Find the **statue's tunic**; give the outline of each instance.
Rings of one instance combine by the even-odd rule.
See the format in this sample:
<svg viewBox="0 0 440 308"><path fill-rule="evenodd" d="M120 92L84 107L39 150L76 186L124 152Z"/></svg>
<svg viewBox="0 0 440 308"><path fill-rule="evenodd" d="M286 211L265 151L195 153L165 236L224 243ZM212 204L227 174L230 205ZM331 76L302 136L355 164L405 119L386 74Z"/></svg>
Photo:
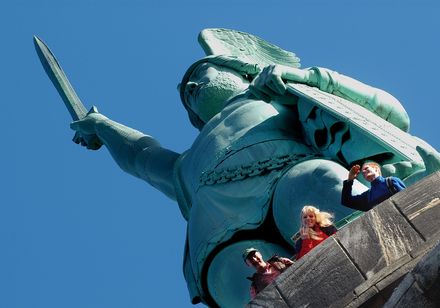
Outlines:
<svg viewBox="0 0 440 308"><path fill-rule="evenodd" d="M287 107L256 100L250 100L244 97L236 97L226 108L207 123L190 149L184 153L177 164L175 175L179 206L188 222L187 241L184 269L192 298L201 292L201 273L206 258L215 247L231 238L237 231L257 228L267 215L272 194L277 180L286 168L287 164L277 168L271 168L270 164L276 164L276 160L294 154L299 156L299 160L314 155L313 150L299 141L298 132L292 131L295 114ZM231 173L253 166L254 171L259 163L269 167L257 176L249 175L239 180L217 179L215 184L205 175L227 170ZM298 160L292 159L290 164L294 164Z"/></svg>
<svg viewBox="0 0 440 308"><path fill-rule="evenodd" d="M296 205L292 205L297 198L288 197L286 193L292 185L297 185L309 176L313 176L313 170L306 175L302 171L297 176L294 166L301 161L313 159L320 155L327 160L326 169L334 173L318 187L308 187L312 194L321 194L331 188L336 195L334 180L342 183L341 172L346 174L346 167L355 160L370 157L386 156L389 150L378 144L372 143L367 135L357 134L355 129L345 125L339 125L342 120L320 108L316 109L307 99L290 97L291 101L280 104L273 102L269 104L260 100L250 99L244 94L232 99L225 108L205 125L190 149L182 155L176 164L175 175L175 183L177 198L182 214L188 221L187 240L185 252L184 270L192 298L203 293L202 271L207 259L216 247L230 239L236 232L258 228L267 216L276 184L283 183L284 189L279 189L273 200L285 200L282 205L275 203L275 221L280 228L280 217L292 216L292 211L298 210ZM285 239L289 228L280 231ZM400 160L391 154L391 162ZM370 145L359 150L359 145ZM332 211L337 210L331 202ZM284 180L278 182L282 175ZM291 207L291 211L287 211L287 207Z"/></svg>

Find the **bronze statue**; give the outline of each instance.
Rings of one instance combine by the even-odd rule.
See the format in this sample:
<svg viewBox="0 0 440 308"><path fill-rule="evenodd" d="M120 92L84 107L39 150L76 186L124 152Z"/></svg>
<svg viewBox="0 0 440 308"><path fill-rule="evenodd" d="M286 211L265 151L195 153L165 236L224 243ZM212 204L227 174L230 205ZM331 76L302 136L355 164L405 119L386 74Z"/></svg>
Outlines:
<svg viewBox="0 0 440 308"><path fill-rule="evenodd" d="M72 114L74 121L70 126L76 132L74 141L94 151L105 145L121 169L147 182L177 202L188 226L184 263L184 272L192 301L221 306L241 306L249 300L249 282L244 278L251 273L241 262L236 262L245 248L254 246L265 255L291 255L293 251L292 235L298 230L300 209L307 204L313 204L321 209L333 212L338 220L343 221L353 211L340 205L342 183L351 165L369 159L381 164L384 174L398 176L408 185L440 168L439 154L425 142L408 134L409 118L401 104L390 94L324 68L299 69L299 59L293 54L250 34L228 29L204 29L198 37L207 56L190 66L179 87L181 99L193 125L200 130L200 134L186 152L180 153L164 148L152 137L111 120L93 108L87 113L52 54L39 39L35 38L36 47L45 68ZM353 190L360 192L367 188L358 181Z"/></svg>

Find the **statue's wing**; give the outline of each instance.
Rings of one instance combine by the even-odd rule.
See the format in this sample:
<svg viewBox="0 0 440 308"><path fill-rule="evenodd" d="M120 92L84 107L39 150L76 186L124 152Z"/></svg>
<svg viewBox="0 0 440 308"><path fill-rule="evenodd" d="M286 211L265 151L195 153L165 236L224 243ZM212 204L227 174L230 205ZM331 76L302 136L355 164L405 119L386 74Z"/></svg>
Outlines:
<svg viewBox="0 0 440 308"><path fill-rule="evenodd" d="M262 68L268 65L275 64L280 64L292 67L299 68L300 66L300 60L294 53L284 50L279 47L268 42L256 36L243 32L234 30L217 28L213 28L211 29L205 29L200 32L198 40L207 55L227 55L236 56L246 62L257 64Z"/></svg>

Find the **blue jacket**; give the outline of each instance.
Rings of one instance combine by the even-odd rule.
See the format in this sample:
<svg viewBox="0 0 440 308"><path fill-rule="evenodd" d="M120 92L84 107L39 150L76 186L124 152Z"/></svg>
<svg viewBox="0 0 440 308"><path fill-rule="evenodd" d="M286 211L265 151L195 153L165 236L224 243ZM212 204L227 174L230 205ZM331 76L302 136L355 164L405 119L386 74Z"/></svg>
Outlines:
<svg viewBox="0 0 440 308"><path fill-rule="evenodd" d="M389 188L386 182L386 178L379 176L371 182L371 188L359 195L352 196L352 190L353 180L345 180L343 183L343 187L342 191L341 200L342 205L346 206L350 208L362 211L367 211L371 209L378 204L392 196L394 194L406 188L405 184L397 177L390 177L391 183L391 187Z"/></svg>

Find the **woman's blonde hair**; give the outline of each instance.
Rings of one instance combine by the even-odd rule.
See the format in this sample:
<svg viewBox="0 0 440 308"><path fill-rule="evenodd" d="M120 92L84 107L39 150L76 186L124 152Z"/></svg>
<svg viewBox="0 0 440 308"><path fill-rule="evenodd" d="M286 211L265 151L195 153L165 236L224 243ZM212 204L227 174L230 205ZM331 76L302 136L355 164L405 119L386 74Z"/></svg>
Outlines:
<svg viewBox="0 0 440 308"><path fill-rule="evenodd" d="M302 208L300 218L300 222L301 220L300 226L301 226L299 231L301 234L301 229L304 228L306 232L307 233L308 233L310 238L313 239L317 240L321 239L313 229L308 227L309 226L304 225L304 216L309 213L313 213L315 216L316 220L316 224L317 224L321 227L327 227L333 224L333 220L334 216L330 213L322 211L315 207L310 205L307 205Z"/></svg>

